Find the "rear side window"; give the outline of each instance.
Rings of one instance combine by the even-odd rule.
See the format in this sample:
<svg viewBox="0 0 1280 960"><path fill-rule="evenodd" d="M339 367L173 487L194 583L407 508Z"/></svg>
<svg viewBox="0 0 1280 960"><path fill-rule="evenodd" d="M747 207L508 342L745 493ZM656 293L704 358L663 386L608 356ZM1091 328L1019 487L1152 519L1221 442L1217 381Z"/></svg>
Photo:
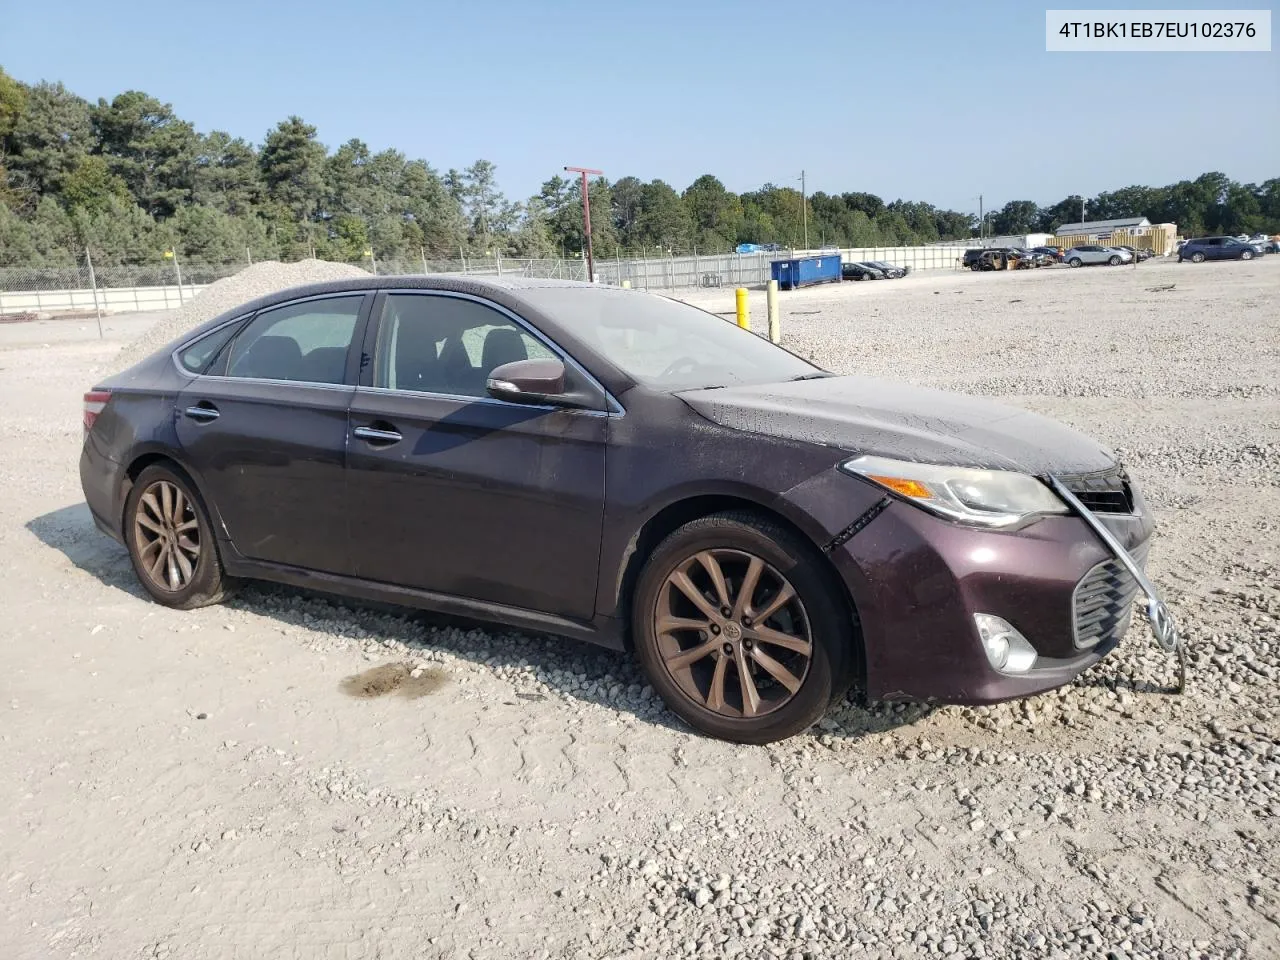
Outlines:
<svg viewBox="0 0 1280 960"><path fill-rule="evenodd" d="M184 369L193 374L203 373L214 358L235 333L239 326L238 322L231 322L207 334L184 349L179 355L179 361Z"/></svg>
<svg viewBox="0 0 1280 960"><path fill-rule="evenodd" d="M338 384L344 381L347 354L352 340L364 295L358 294L290 304L261 312L241 333L232 344L228 358L226 375L230 377Z"/></svg>
<svg viewBox="0 0 1280 960"><path fill-rule="evenodd" d="M498 310L472 300L441 295L391 294L385 299L375 352L374 387L468 397L485 397L488 372L500 365L517 360L554 358L555 354L543 343Z"/></svg>

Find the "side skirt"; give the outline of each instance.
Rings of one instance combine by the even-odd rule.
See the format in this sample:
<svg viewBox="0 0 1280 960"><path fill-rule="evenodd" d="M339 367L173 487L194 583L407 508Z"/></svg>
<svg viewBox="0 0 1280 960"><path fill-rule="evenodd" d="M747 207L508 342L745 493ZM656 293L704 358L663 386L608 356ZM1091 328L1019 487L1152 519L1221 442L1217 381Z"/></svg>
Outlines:
<svg viewBox="0 0 1280 960"><path fill-rule="evenodd" d="M522 608L340 575L313 571L287 565L250 560L240 556L224 541L220 544L227 573L233 577L262 580L370 602L386 603L484 622L495 623L532 632L564 636L620 651L624 649L622 623L614 618L598 617L590 624Z"/></svg>

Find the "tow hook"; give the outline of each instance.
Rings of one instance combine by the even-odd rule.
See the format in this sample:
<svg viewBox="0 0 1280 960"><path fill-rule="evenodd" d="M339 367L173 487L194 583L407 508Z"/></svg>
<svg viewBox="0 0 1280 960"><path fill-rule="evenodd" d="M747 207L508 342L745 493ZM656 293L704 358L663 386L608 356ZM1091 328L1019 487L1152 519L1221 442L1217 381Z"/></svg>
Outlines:
<svg viewBox="0 0 1280 960"><path fill-rule="evenodd" d="M1179 632L1176 620L1143 570L1106 526L1056 477L1048 476L1047 481L1051 489L1080 516L1136 581L1146 598L1145 613L1153 638L1159 647L1169 653L1176 653L1178 661L1178 681L1176 692L1182 695L1186 688L1187 661L1185 641Z"/></svg>

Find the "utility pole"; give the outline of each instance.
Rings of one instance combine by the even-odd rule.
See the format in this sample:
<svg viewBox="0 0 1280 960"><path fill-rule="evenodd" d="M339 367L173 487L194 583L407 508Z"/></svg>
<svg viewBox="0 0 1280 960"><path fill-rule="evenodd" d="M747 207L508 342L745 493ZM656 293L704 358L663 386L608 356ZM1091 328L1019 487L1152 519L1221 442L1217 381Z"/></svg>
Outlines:
<svg viewBox="0 0 1280 960"><path fill-rule="evenodd" d="M1081 197L1081 223L1083 224L1085 221L1085 200L1083 194Z"/></svg>
<svg viewBox="0 0 1280 960"><path fill-rule="evenodd" d="M802 211L803 239L804 249L808 250L807 218L806 185L805 172L803 169L799 178L802 185Z"/></svg>
<svg viewBox="0 0 1280 960"><path fill-rule="evenodd" d="M980 194L978 198L979 200L979 238L980 240L984 238L985 226L985 222L983 208L983 195Z"/></svg>
<svg viewBox="0 0 1280 960"><path fill-rule="evenodd" d="M603 176L603 171L592 169L567 166L563 170L580 174L583 210L585 247L587 262L587 282L595 283L594 265L589 206L589 194L588 175Z"/></svg>

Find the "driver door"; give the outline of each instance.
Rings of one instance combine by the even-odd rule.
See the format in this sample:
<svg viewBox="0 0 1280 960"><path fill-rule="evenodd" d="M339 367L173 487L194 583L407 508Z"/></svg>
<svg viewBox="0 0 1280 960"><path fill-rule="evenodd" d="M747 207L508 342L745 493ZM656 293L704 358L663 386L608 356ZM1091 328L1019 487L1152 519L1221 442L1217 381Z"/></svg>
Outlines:
<svg viewBox="0 0 1280 960"><path fill-rule="evenodd" d="M603 394L598 410L517 404L489 397L484 384L493 367L516 360L559 356L559 350L509 312L478 298L439 291L380 294L365 342L362 379L348 411L348 468L352 559L361 578L583 620L594 615L604 503L605 458L608 418Z"/></svg>

